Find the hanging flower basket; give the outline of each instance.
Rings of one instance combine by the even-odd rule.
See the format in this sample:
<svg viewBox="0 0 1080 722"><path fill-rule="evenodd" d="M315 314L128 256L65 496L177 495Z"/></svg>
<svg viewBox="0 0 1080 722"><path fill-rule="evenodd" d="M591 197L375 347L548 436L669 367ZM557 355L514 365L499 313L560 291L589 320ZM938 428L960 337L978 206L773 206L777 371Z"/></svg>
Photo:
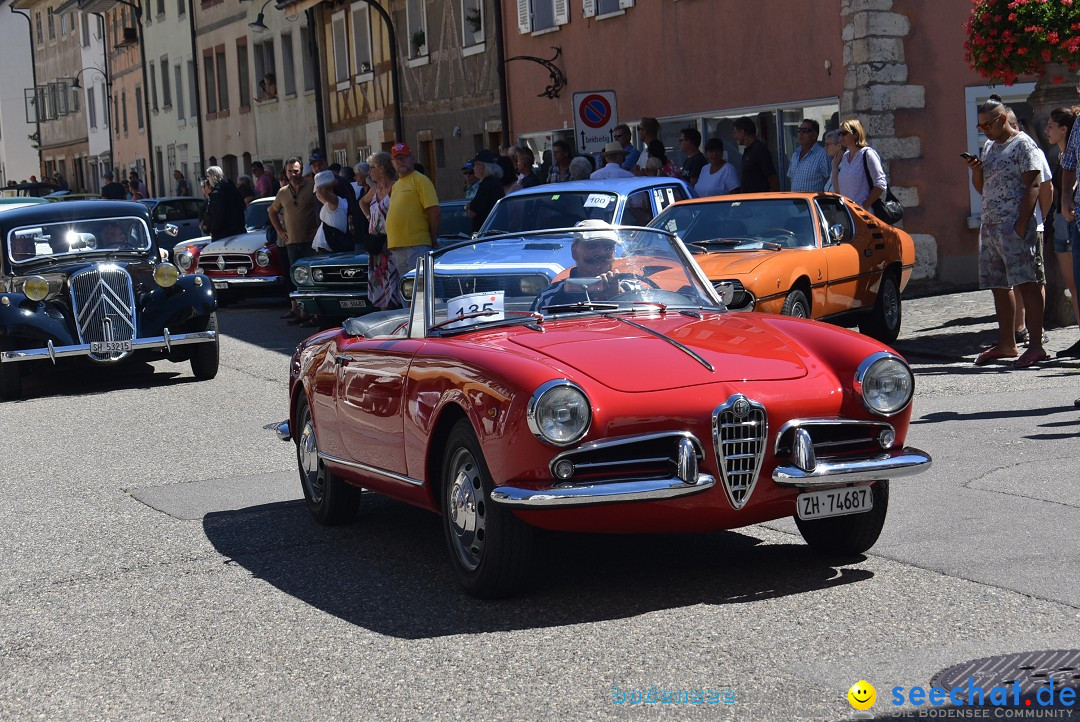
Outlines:
<svg viewBox="0 0 1080 722"><path fill-rule="evenodd" d="M964 45L966 61L982 76L996 84L1013 85L1021 75L1041 75L1048 63L1059 63L1075 70L1080 67L1080 0L1010 0L974 0L970 16L964 27L967 35ZM1052 78L1053 82L1060 82L1065 78Z"/></svg>

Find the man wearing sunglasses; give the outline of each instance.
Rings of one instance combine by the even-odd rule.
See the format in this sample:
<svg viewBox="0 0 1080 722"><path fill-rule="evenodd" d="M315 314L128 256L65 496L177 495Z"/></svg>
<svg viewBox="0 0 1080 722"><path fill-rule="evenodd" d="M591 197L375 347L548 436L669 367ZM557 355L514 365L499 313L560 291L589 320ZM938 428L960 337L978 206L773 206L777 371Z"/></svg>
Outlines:
<svg viewBox="0 0 1080 722"><path fill-rule="evenodd" d="M790 190L794 192L820 192L824 190L826 182L830 180L831 172L831 161L824 149L817 143L820 127L817 121L810 119L804 119L800 122L797 132L798 147L792 154L787 175L790 181Z"/></svg>
<svg viewBox="0 0 1080 722"><path fill-rule="evenodd" d="M1012 365L1016 368L1027 368L1047 358L1042 342L1044 304L1036 260L1036 227L1034 212L1038 198L1041 169L1040 150L1032 139L1008 123L1007 118L1008 109L995 94L978 108L978 128L988 137L980 158L967 157L975 190L983 196L979 256L979 280L981 288L990 288L993 294L999 329L998 343L986 349L977 357L975 364L981 366L996 360L1016 357L1019 351L1014 333L1015 302L1010 289L1014 288L1023 297L1030 340L1028 348Z"/></svg>
<svg viewBox="0 0 1080 722"><path fill-rule="evenodd" d="M622 293L639 287L632 279L622 278L613 269L617 237L608 224L602 221L590 219L581 221L574 227L578 229L573 235L571 252L576 265L570 269L568 278L553 284L539 294L532 305L532 310L543 312L546 307L580 302L608 300Z"/></svg>

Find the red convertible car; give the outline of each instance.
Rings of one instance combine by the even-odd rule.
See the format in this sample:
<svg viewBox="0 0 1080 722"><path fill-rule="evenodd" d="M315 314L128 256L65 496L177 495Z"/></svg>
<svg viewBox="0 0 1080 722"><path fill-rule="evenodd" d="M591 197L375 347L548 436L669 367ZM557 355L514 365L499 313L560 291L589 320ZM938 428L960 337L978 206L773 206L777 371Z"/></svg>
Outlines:
<svg viewBox="0 0 1080 722"><path fill-rule="evenodd" d="M276 427L280 438L295 441L301 486L310 512L323 525L351 521L363 488L441 513L451 562L466 592L481 597L506 596L519 589L528 575L535 528L582 532L711 532L792 516L808 544L826 553L856 554L875 544L887 514L889 481L929 468L929 455L905 446L914 378L906 362L877 341L833 326L798 318L728 311L676 235L656 229L620 228L585 220L586 227L481 238L441 250L419 260L412 308L357 317L302 342L291 359L289 419ZM574 266L535 296L519 298L463 287L460 277L439 272L500 251L511 259L552 234L572 238Z"/></svg>

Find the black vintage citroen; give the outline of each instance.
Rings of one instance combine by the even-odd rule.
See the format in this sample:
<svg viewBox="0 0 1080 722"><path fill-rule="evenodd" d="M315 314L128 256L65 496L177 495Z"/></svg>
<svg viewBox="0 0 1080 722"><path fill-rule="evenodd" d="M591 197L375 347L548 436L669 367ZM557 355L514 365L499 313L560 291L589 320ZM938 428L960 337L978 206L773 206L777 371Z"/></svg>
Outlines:
<svg viewBox="0 0 1080 722"><path fill-rule="evenodd" d="M216 376L219 360L215 294L209 279L200 275L181 275L174 265L162 260L146 207L141 203L120 201L76 201L68 203L30 206L0 211L0 399L20 398L23 376L40 363L68 363L72 357L97 365L119 364L132 359L190 362L194 376L204 380Z"/></svg>

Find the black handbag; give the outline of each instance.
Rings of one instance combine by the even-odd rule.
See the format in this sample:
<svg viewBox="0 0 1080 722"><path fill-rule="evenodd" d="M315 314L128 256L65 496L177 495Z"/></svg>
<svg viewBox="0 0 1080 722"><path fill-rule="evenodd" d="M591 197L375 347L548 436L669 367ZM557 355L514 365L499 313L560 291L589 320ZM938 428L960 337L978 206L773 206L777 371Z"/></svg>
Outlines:
<svg viewBox="0 0 1080 722"><path fill-rule="evenodd" d="M374 255L385 251L387 246L387 236L383 235L367 233L363 238L362 243L364 250L370 255Z"/></svg>
<svg viewBox="0 0 1080 722"><path fill-rule="evenodd" d="M354 250L353 240L348 234L327 223L322 224L325 239L332 252L338 253L345 252L350 252Z"/></svg>
<svg viewBox="0 0 1080 722"><path fill-rule="evenodd" d="M893 226L902 219L904 214L904 207L899 203L888 185L886 189L871 207L872 212L880 219ZM867 155L872 151L868 148L864 156L864 169L868 182L868 186L872 189L874 185L869 171Z"/></svg>

